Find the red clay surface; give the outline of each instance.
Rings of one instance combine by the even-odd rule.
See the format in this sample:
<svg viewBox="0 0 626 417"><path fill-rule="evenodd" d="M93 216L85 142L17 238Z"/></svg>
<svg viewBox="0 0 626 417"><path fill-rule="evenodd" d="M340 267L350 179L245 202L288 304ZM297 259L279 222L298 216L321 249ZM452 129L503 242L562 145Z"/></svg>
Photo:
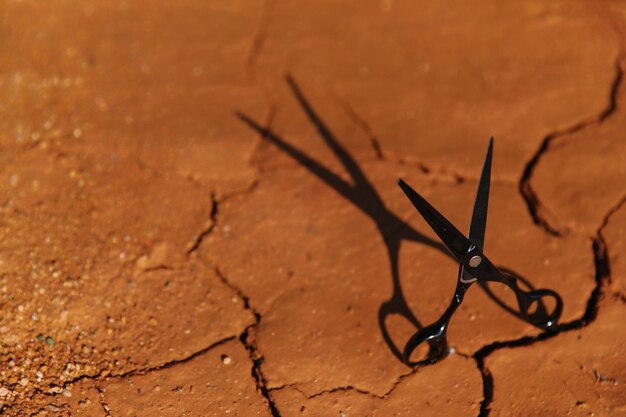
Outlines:
<svg viewBox="0 0 626 417"><path fill-rule="evenodd" d="M260 1L7 1L0 10L0 408L7 416L448 416L626 415L626 262L626 160L623 68L626 37L626 5L616 1L426 3L392 0L335 2ZM537 287L555 288L564 298L563 327L548 335L511 315L476 285L468 294L450 326L451 356L431 366L413 369L399 362L398 352L419 323L428 324L442 314L453 292L457 268L394 182L401 176L465 231L488 137L496 136L486 253L496 264L511 269ZM513 304L511 292L493 287L495 295ZM333 155L328 140L344 146Z"/></svg>

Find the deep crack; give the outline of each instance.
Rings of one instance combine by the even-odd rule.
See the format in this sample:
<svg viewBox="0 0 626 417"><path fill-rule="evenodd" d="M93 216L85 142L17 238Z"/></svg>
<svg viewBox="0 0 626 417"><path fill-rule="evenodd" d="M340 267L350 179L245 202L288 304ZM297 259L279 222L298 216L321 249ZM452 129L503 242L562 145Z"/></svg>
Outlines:
<svg viewBox="0 0 626 417"><path fill-rule="evenodd" d="M604 289L610 281L611 275L609 255L604 237L602 233L610 218L626 201L626 196L613 207L606 214L592 241L592 250L594 255L595 275L596 284L588 301L584 314L579 318L567 323L560 324L554 329L543 332L536 336L526 336L516 340L510 341L497 342L484 346L472 355L483 376L483 400L481 404L479 417L488 417L490 410L490 405L493 399L493 391L494 385L493 378L488 368L485 367L485 358L497 350L505 348L513 348L530 345L543 340L550 339L562 333L580 329L586 327L596 319L599 307L599 303L603 295Z"/></svg>
<svg viewBox="0 0 626 417"><path fill-rule="evenodd" d="M534 171L538 163L542 157L548 150L555 139L572 134L586 128L598 125L603 122L615 112L617 108L617 99L618 91L623 79L622 56L620 55L617 60L615 66L616 73L610 88L609 103L607 107L598 116L581 121L566 129L554 132L546 136L537 151L525 167L519 183L519 189L523 197L527 204L529 212L535 224L541 227L548 233L555 236L561 236L567 231L552 223L556 221L550 218L549 212L546 207L542 204L537 194L532 187L531 182Z"/></svg>
<svg viewBox="0 0 626 417"><path fill-rule="evenodd" d="M254 337L254 333L262 318L260 314L255 309L251 307L249 297L243 293L241 289L229 282L225 275L220 271L218 267L215 267L215 271L222 283L234 291L242 301L245 309L253 313L255 318L255 322L246 328L239 338L240 341L248 353L252 364L251 375L255 381L257 390L261 393L264 398L273 417L282 417L270 394L271 390L267 388L267 382L261 370L261 366L264 359L262 355L259 351Z"/></svg>
<svg viewBox="0 0 626 417"><path fill-rule="evenodd" d="M549 331L545 331L536 336L527 336L511 341L497 342L484 346L472 355L483 377L483 399L480 410L479 417L487 417L490 412L490 406L493 399L494 380L489 370L485 365L485 358L499 349L526 346L554 337L561 333L580 329L587 326L595 320L598 314L599 302L603 294L603 289L610 281L611 274L609 256L602 231L607 224L610 216L618 210L626 200L625 196L612 208L607 212L592 241L592 250L594 255L595 275L596 284L588 301L585 311L581 317L570 322L561 324ZM554 140L602 123L617 110L617 95L623 79L622 54L616 59L615 69L616 73L610 89L608 106L597 117L582 121L564 130L555 132L546 136L535 154L526 165L519 183L519 189L526 203L534 223L553 236L561 236L567 231L552 224L548 211L542 204L531 184L535 168L542 157L549 149Z"/></svg>
<svg viewBox="0 0 626 417"><path fill-rule="evenodd" d="M188 256L195 252L200 246L204 239L212 232L214 228L216 223L216 219L218 212L218 202L216 198L214 193L212 191L211 196L211 203L212 201L211 211L209 217L210 221L210 225L197 236L193 244L187 252Z"/></svg>
<svg viewBox="0 0 626 417"><path fill-rule="evenodd" d="M493 377L490 372L489 369L484 366L484 357L480 358L475 358L483 380L483 400L481 401L479 414L478 417L487 417L490 411L490 405L493 399L493 394L494 384Z"/></svg>

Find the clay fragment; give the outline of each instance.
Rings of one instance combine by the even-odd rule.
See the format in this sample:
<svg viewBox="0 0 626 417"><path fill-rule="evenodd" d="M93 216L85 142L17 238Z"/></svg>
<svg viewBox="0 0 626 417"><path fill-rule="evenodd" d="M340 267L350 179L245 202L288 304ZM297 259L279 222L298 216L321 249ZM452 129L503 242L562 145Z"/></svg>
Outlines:
<svg viewBox="0 0 626 417"><path fill-rule="evenodd" d="M502 349L489 356L485 362L493 377L494 385L493 401L490 406L492 416L578 415L613 416L622 414L626 409L626 352L624 348L625 333L623 323L626 307L618 302L607 300L599 306L598 318L586 328L561 334L552 339L513 349Z"/></svg>
<svg viewBox="0 0 626 417"><path fill-rule="evenodd" d="M80 416L97 415L93 405L97 400L102 407L107 407L111 415L152 416L156 415L165 416L195 415L210 416L236 415L243 416L271 416L262 396L257 390L250 373L251 363L246 351L240 343L235 340L213 347L209 351L182 363L151 371L146 374L120 378L109 378L102 382L85 382L82 388L74 388L77 394L72 396L71 411ZM96 385L101 398L97 399L93 388L83 388ZM224 355L231 359L228 364L224 363Z"/></svg>
<svg viewBox="0 0 626 417"><path fill-rule="evenodd" d="M623 156L626 152L626 146L623 139L623 132L626 125L626 115L617 109L610 117L598 124L593 124L576 132L556 138L548 151L543 154L535 170L531 184L537 195L542 207L542 215L554 229L566 233L570 231L593 235L602 224L606 214L618 204L625 196L624 184L626 180L626 167ZM626 89L622 81L617 92L617 105L619 109L624 101Z"/></svg>
<svg viewBox="0 0 626 417"><path fill-rule="evenodd" d="M278 407L287 415L315 416L324 414L344 416L406 416L475 415L479 410L482 393L482 380L473 360L456 356L436 368L432 367L424 368L399 380L389 393L381 397L349 387L341 387L307 398L296 386L277 389L271 393Z"/></svg>
<svg viewBox="0 0 626 417"><path fill-rule="evenodd" d="M350 386L382 397L408 369L393 355L393 348L386 343L377 313L392 294L392 275L385 243L371 218L303 168L289 170L289 174L269 172L253 193L225 202L219 223L198 254L216 264L229 281L251 297L252 306L263 316L257 331L257 344L264 357L262 369L271 389L294 384L307 396L342 386ZM497 184L492 187L485 251L498 265L506 266L524 277L537 288L553 288L565 299L564 323L583 316L588 298L595 287L593 257L589 241L579 236L556 238L533 226L522 200L514 186ZM409 227L435 242L435 237L400 191L386 185L388 180L401 176L416 187L462 230L467 230L476 185L473 181L459 184L443 181L412 168L383 161L362 164L368 177L389 209L402 213L399 218L411 218L408 225L383 223L384 236L406 234ZM404 239L400 248L398 267L400 283L408 306L419 321L425 325L437 319L452 296L459 266L437 247ZM450 325L449 340L458 352L470 355L485 345L504 340L513 340L542 332L509 314L477 286L470 289L462 306ZM393 343L401 349L415 328L404 316L393 314L385 317L385 326ZM511 293L492 286L493 290L502 300L515 306ZM565 254L578 253L581 262L573 264ZM218 256L222 253L233 254L231 260Z"/></svg>

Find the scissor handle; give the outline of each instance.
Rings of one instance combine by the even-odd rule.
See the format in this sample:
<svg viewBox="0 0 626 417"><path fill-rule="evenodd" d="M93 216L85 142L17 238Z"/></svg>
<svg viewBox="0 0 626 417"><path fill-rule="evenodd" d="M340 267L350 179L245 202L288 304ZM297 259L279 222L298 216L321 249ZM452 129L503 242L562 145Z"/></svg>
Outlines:
<svg viewBox="0 0 626 417"><path fill-rule="evenodd" d="M516 286L515 290L522 317L530 323L537 327L544 329L550 329L555 327L562 313L563 303L562 299L555 291L548 289L542 289L527 291L523 291ZM551 312L546 308L546 304L543 300L550 297L554 299L554 307Z"/></svg>
<svg viewBox="0 0 626 417"><path fill-rule="evenodd" d="M446 339L446 333L447 321L439 321L421 329L414 334L408 341L404 347L403 356L404 363L412 367L416 366L432 364L444 358L448 352L448 347ZM412 353L423 343L429 343L429 349L427 358L415 361L411 360Z"/></svg>
<svg viewBox="0 0 626 417"><path fill-rule="evenodd" d="M436 362L447 356L448 352L448 347L446 339L447 328L452 316L461 303L467 290L470 288L474 281L466 282L462 279L464 275L464 267L460 264L459 271L459 277L454 295L449 305L441 317L434 323L421 329L412 336L406 344L403 353L403 357L404 363L410 366L415 366L431 364ZM429 343L429 351L426 358L418 361L412 361L411 356L418 347L425 342Z"/></svg>
<svg viewBox="0 0 626 417"><path fill-rule="evenodd" d="M505 273L493 265L487 258L483 258L480 267L481 281L491 281L500 282L506 285L514 291L520 309L519 314L523 319L537 327L544 329L549 329L555 327L562 313L563 303L561 298L555 291L547 289L542 289L526 291L521 289L518 284L518 280L515 275L509 271ZM554 308L550 311L546 308L546 304L542 300L549 297L555 300Z"/></svg>

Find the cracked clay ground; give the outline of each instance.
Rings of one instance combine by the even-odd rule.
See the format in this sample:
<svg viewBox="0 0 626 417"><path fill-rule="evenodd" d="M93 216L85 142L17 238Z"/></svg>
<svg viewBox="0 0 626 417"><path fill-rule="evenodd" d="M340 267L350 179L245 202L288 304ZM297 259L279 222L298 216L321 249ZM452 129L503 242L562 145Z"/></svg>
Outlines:
<svg viewBox="0 0 626 417"><path fill-rule="evenodd" d="M313 1L279 0L133 0L4 0L0 14L0 411L7 416L626 416L626 82L626 3L621 1L423 2L392 0ZM485 253L497 264L515 272L534 286L558 290L565 303L561 324L555 333L545 333L518 319L487 294L512 304L512 293L496 286L471 288L448 329L452 355L434 365L412 369L400 363L399 352L415 329L436 319L447 306L455 285L457 265L394 183L401 176L465 231L489 135L496 141Z"/></svg>

